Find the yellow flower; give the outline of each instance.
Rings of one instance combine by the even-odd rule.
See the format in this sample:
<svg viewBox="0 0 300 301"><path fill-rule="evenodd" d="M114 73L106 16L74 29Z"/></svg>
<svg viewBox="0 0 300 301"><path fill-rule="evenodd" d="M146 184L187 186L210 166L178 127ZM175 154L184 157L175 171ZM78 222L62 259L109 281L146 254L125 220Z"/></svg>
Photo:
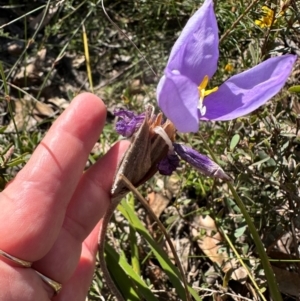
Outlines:
<svg viewBox="0 0 300 301"><path fill-rule="evenodd" d="M228 72L232 72L234 68L233 68L232 64L229 63L228 62L224 68L224 70Z"/></svg>
<svg viewBox="0 0 300 301"><path fill-rule="evenodd" d="M255 24L262 28L266 28L264 27L270 28L274 22L274 10L266 6L262 6L262 9L263 15L259 20L255 20Z"/></svg>

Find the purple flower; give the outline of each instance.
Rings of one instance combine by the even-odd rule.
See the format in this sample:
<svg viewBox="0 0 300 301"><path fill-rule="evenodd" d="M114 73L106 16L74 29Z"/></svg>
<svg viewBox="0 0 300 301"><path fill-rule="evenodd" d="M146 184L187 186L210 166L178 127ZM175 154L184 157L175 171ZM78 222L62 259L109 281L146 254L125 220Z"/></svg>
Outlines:
<svg viewBox="0 0 300 301"><path fill-rule="evenodd" d="M205 90L209 79L213 76L216 70L219 53L218 48L218 29L212 0L206 0L199 10L190 18L173 47L166 68L157 88L157 95L158 103L163 112L173 123L180 132L197 132L199 125L199 120L231 120L250 113L261 106L278 92L282 88L290 73L297 57L293 55L284 55L271 58L248 70L233 76L223 83L220 87L210 90Z"/></svg>
<svg viewBox="0 0 300 301"><path fill-rule="evenodd" d="M227 181L231 179L222 169L222 168L207 157L188 147L180 144L173 143L173 131L167 130L169 124L173 129L173 126L169 120L163 122L161 117L157 118L159 116L152 115L152 120L149 125L153 135L160 135L166 142L169 147L168 154L156 166L161 175L171 175L173 171L175 171L179 165L180 160L178 156L179 156L203 174L210 177L219 178ZM121 118L116 124L116 131L120 134L126 137L132 136L140 127L147 115L147 112L137 115L132 111L120 109L120 110L115 111L115 115ZM159 148L154 150L155 151L160 152Z"/></svg>
<svg viewBox="0 0 300 301"><path fill-rule="evenodd" d="M143 122L145 117L145 113L143 113L139 115L135 115L134 112L128 110L122 109L118 109L114 111L114 115L121 118L117 121L116 126L116 132L121 135L125 137L130 137L136 132Z"/></svg>
<svg viewBox="0 0 300 301"><path fill-rule="evenodd" d="M210 177L218 178L226 181L230 181L231 179L223 170L221 167L205 155L199 153L193 149L184 145L175 143L173 144L175 152L180 156L180 157L191 165L198 170L198 171L207 176Z"/></svg>
<svg viewBox="0 0 300 301"><path fill-rule="evenodd" d="M172 153L170 154L158 163L157 168L160 174L165 175L171 175L173 171L175 171L179 165L180 160L178 156L174 153Z"/></svg>

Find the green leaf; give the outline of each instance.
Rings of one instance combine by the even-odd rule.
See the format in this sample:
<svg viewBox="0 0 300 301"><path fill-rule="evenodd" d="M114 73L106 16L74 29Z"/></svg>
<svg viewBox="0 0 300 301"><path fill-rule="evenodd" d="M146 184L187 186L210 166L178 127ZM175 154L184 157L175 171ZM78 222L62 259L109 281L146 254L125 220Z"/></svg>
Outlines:
<svg viewBox="0 0 300 301"><path fill-rule="evenodd" d="M289 92L300 93L300 85L295 85L297 86L293 86L288 89Z"/></svg>
<svg viewBox="0 0 300 301"><path fill-rule="evenodd" d="M141 300L136 291L136 288L140 295L144 296L145 300L154 301L158 301L158 300L147 285L133 269L128 263L125 256L123 252L119 255L109 244L105 244L105 255L107 263L107 266L113 279L115 283L122 293L126 300L137 301Z"/></svg>
<svg viewBox="0 0 300 301"><path fill-rule="evenodd" d="M181 276L178 270L171 261L167 254L161 247L150 235L147 230L137 216L130 206L129 206L124 199L118 207L119 210L130 223L130 225L136 229L144 238L148 243L152 251L169 278L178 295L178 299L182 300L186 300L185 290L184 289L181 280ZM196 301L202 301L197 292L190 286L188 288L190 292ZM145 298L149 301L150 299Z"/></svg>
<svg viewBox="0 0 300 301"><path fill-rule="evenodd" d="M234 233L234 236L237 238L242 236L247 228L247 225L245 225L241 227L236 229Z"/></svg>
<svg viewBox="0 0 300 301"><path fill-rule="evenodd" d="M235 134L232 138L230 144L230 149L231 151L236 147L240 140L240 136L239 134Z"/></svg>
<svg viewBox="0 0 300 301"><path fill-rule="evenodd" d="M6 131L7 126L1 126L0 129L0 134L4 133L5 129Z"/></svg>
<svg viewBox="0 0 300 301"><path fill-rule="evenodd" d="M166 223L168 225L172 224L178 219L178 215L172 215L174 216L169 216L171 217L167 218Z"/></svg>
<svg viewBox="0 0 300 301"><path fill-rule="evenodd" d="M23 154L17 158L10 160L6 165L6 166L11 167L17 166L21 164L26 163L28 160L29 159L25 157L29 154L27 153L25 153Z"/></svg>
<svg viewBox="0 0 300 301"><path fill-rule="evenodd" d="M155 242L141 222L138 218L135 213L125 201L123 200L121 203L122 206L118 206L118 208L125 218L129 220L131 225L136 228L136 229L146 240L150 246L151 249L157 259L168 276L173 285L176 289L179 296L181 300L186 300L185 292L180 279L180 275L176 267L172 263L168 256L163 250L160 245Z"/></svg>

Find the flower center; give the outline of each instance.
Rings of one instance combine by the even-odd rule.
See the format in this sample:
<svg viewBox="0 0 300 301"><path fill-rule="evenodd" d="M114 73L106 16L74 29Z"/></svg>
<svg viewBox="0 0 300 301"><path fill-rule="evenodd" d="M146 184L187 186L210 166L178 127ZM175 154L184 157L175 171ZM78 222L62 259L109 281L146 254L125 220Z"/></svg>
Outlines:
<svg viewBox="0 0 300 301"><path fill-rule="evenodd" d="M198 87L199 97L199 101L198 108L202 116L204 116L206 112L206 108L203 104L203 103L205 96L206 96L212 93L217 91L218 89L218 87L214 87L213 89L206 90L207 84L208 86L209 77L206 75Z"/></svg>

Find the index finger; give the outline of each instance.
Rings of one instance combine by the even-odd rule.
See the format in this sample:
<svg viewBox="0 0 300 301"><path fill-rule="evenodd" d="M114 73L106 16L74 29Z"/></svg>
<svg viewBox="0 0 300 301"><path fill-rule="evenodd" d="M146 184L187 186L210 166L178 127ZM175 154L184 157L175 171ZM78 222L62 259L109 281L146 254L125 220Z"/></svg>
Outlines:
<svg viewBox="0 0 300 301"><path fill-rule="evenodd" d="M1 208L0 215L0 248L14 256L30 261L35 261L42 257L49 250L59 233L68 203L74 191L81 176L90 151L97 140L105 123L106 109L102 101L94 95L89 93L85 93L77 96L66 110L55 122L26 165L18 174L14 180L0 195ZM18 254L17 250L22 250L22 254Z"/></svg>

